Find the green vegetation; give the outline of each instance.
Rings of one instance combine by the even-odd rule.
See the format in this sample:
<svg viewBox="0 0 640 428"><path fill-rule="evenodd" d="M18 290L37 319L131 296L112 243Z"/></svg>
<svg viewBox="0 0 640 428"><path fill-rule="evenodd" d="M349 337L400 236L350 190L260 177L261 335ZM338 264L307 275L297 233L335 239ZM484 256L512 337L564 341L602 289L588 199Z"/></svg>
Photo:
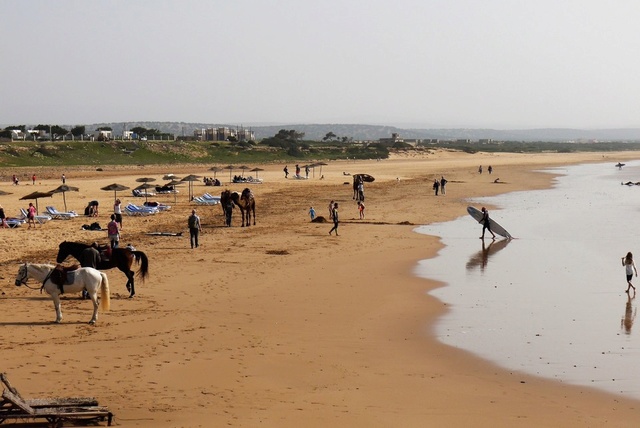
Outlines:
<svg viewBox="0 0 640 428"><path fill-rule="evenodd" d="M380 143L370 143L354 142L346 138L339 138L331 132L319 141L304 140L305 134L292 130L280 130L277 134L260 142L231 140L222 142L157 140L79 141L12 141L5 139L0 142L0 165L7 167L40 166L107 165L128 165L186 163L219 164L257 163L330 160L341 159L383 159L388 157L389 151L412 152L425 152L440 148L468 153L485 152L538 153L543 152L565 153L576 152L604 152L640 150L640 143L632 142L585 143L523 142L514 141L481 143L475 142L443 142L414 146L404 143L397 143L390 148ZM158 130L136 129L141 135L151 135ZM73 130L81 135L84 131L83 127L77 127Z"/></svg>
<svg viewBox="0 0 640 428"><path fill-rule="evenodd" d="M237 163L265 163L282 161L357 158L361 159L378 158L385 158L389 155L387 150L376 145L367 147L334 143L330 144L304 141L282 147L248 142L214 142L188 141L96 141L12 142L0 142L0 165L8 167L84 165L124 165L186 163L218 164Z"/></svg>

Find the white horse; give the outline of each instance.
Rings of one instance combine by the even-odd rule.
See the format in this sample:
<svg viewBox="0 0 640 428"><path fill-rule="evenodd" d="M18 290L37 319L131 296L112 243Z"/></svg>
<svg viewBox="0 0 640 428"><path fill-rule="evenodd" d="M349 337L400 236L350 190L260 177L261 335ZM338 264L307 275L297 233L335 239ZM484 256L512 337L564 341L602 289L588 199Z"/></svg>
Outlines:
<svg viewBox="0 0 640 428"><path fill-rule="evenodd" d="M89 323L95 324L98 317L98 291L100 288L101 294L101 304L103 312L110 310L110 294L108 280L106 274L90 267L76 269L74 276L73 283L62 287L66 293L75 293L86 290L93 304L94 308L93 315ZM32 278L42 283L42 288L52 297L56 313L56 323L62 322L62 315L60 301L60 290L58 285L51 281L50 276L55 267L54 265L46 264L41 264L25 263L19 267L15 282L15 286L26 285L27 279Z"/></svg>

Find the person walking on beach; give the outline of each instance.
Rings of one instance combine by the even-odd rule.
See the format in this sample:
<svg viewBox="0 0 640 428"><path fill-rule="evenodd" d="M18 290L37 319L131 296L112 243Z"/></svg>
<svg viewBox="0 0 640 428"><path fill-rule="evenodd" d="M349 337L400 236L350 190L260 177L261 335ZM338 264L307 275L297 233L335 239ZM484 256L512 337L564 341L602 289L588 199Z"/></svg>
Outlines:
<svg viewBox="0 0 640 428"><path fill-rule="evenodd" d="M488 168L488 173L491 174L492 174L493 169L491 165L489 165Z"/></svg>
<svg viewBox="0 0 640 428"><path fill-rule="evenodd" d="M445 195L445 186L448 181L443 177L445 176L441 176L440 185L440 190L442 195Z"/></svg>
<svg viewBox="0 0 640 428"><path fill-rule="evenodd" d="M35 185L36 183L36 176L34 173L32 176L32 185Z"/></svg>
<svg viewBox="0 0 640 428"><path fill-rule="evenodd" d="M440 185L439 181L436 179L434 179L433 188L435 192L435 196L438 196L438 193Z"/></svg>
<svg viewBox="0 0 640 428"><path fill-rule="evenodd" d="M285 166L283 169L284 175L285 173L285 178L288 178L288 174L289 174L288 170L288 166Z"/></svg>
<svg viewBox="0 0 640 428"><path fill-rule="evenodd" d="M190 240L191 248L196 248L199 246L198 239L199 233L201 230L201 225L199 215L198 217L194 208L191 215L188 219L188 225L190 233Z"/></svg>
<svg viewBox="0 0 640 428"><path fill-rule="evenodd" d="M61 177L61 180L63 185L66 184L66 177L64 173L63 173Z"/></svg>
<svg viewBox="0 0 640 428"><path fill-rule="evenodd" d="M481 210L483 214L483 218L479 222L483 224L482 235L479 239L484 239L486 229L487 231L488 229L491 234L493 239L495 240L495 235L493 231L491 229L491 221L490 219L488 210L484 207L483 206Z"/></svg>
<svg viewBox="0 0 640 428"><path fill-rule="evenodd" d="M316 213L313 207L311 205L309 212L309 214L312 222L315 219L316 215Z"/></svg>
<svg viewBox="0 0 640 428"><path fill-rule="evenodd" d="M114 249L118 247L119 241L120 236L115 214L112 214L110 217L111 221L107 224L107 230L108 238L110 242L111 248Z"/></svg>
<svg viewBox="0 0 640 428"><path fill-rule="evenodd" d="M121 200L117 198L114 204L114 210L115 220L117 224L118 224L120 229L122 229L122 219Z"/></svg>
<svg viewBox="0 0 640 428"><path fill-rule="evenodd" d="M364 209L365 211L365 206L363 202L359 201L358 203L359 217L360 219L364 219L365 218Z"/></svg>
<svg viewBox="0 0 640 428"><path fill-rule="evenodd" d="M29 226L29 230L32 226L36 228L35 218L36 214L36 209L33 203L29 203L29 206L27 212L27 218Z"/></svg>
<svg viewBox="0 0 640 428"><path fill-rule="evenodd" d="M233 201L229 197L228 199L225 203L224 209L225 217L225 224L227 227L231 227L232 222L232 218L234 206Z"/></svg>
<svg viewBox="0 0 640 428"><path fill-rule="evenodd" d="M481 164L478 169L479 174L482 174L483 169Z"/></svg>
<svg viewBox="0 0 640 428"><path fill-rule="evenodd" d="M339 222L338 209L338 203L336 202L333 207L332 213L332 217L334 225L332 229L329 232L330 236L335 229L336 235L337 237L338 235L338 226Z"/></svg>
<svg viewBox="0 0 640 428"><path fill-rule="evenodd" d="M633 277L634 271L637 278L638 274L635 263L633 259L633 256L631 252L628 252L626 256L622 258L622 264L625 268L627 282L628 286L625 292L628 293L631 288L633 288L635 294L635 286L632 285L631 280Z"/></svg>

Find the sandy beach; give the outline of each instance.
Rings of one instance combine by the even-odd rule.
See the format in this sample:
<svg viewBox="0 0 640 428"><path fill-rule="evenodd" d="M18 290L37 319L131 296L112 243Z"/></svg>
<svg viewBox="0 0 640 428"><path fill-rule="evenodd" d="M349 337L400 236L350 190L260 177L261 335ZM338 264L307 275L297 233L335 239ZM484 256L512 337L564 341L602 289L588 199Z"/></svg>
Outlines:
<svg viewBox="0 0 640 428"><path fill-rule="evenodd" d="M0 317L3 363L0 368L25 397L57 396L94 396L114 413L117 426L137 427L258 426L280 427L567 426L637 426L640 421L639 402L587 388L573 386L509 371L436 341L429 328L447 307L426 292L441 285L411 275L418 260L434 256L440 247L439 239L412 232L417 225L449 220L465 214L466 198L550 187L553 175L538 172L542 167L591 162L615 162L638 158L640 153L518 154L469 154L439 151L420 157L398 155L384 161L331 162L305 180L284 179L283 164L260 165L263 184L250 186L256 197L256 226L241 228L237 209L230 229L224 226L220 206L198 206L188 201L186 184L177 195L159 195L151 199L173 206L170 211L147 217L124 217L121 244L131 243L150 258L150 278L136 283L137 296L129 300L122 272L107 270L111 292L111 312L100 312L96 327L88 325L92 304L69 294L62 302L63 324L53 324L55 313L48 295L13 285L20 262L54 263L60 241L107 242L106 231L83 231L80 226L97 220L105 228L115 195L99 189L114 182L134 188L138 177L155 177L160 184L164 174L213 176L205 167L196 165L116 167L5 169L0 189L14 194L0 197L6 215L15 216L28 202L17 199L35 190L47 191L59 186L61 173L81 191L66 193L67 207L80 213L91 199L100 201L100 217L50 221L32 231L25 227L2 230ZM351 177L345 174L368 173L377 179L365 185L366 219L360 220L352 196ZM332 224L309 222L309 206L327 218L330 199L340 203L340 237L327 235ZM195 207L203 222L200 248L189 248L187 217ZM229 183L228 170L216 175L226 184L221 188L194 183L194 195L219 194L222 189L241 190L247 185ZM431 184L443 174L448 180L445 196L434 196ZM38 201L41 213L48 204L63 210L61 194ZM145 201L124 190L118 194L124 203ZM149 236L150 232L183 232L183 236ZM19 187L10 184L12 173L22 177ZM486 166L493 165L493 175L486 174ZM36 173L36 185L26 178Z"/></svg>

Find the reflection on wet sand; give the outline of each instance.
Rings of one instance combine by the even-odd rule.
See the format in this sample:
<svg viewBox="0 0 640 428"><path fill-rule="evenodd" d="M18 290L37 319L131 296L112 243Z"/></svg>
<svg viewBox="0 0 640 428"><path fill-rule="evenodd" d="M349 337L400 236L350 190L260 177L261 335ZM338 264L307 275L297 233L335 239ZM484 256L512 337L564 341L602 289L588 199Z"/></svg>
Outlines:
<svg viewBox="0 0 640 428"><path fill-rule="evenodd" d="M635 291L632 299L631 294L627 294L628 299L625 308L625 314L621 321L621 326L626 334L630 334L632 326L636 316L637 308L638 307L634 308L632 302L635 298Z"/></svg>
<svg viewBox="0 0 640 428"><path fill-rule="evenodd" d="M498 241L489 241L489 245L485 245L485 240L481 240L482 244L482 249L478 252L472 255L466 265L466 270L471 270L479 266L481 271L484 271L487 265L490 256L505 248L510 241L509 239L503 239Z"/></svg>

